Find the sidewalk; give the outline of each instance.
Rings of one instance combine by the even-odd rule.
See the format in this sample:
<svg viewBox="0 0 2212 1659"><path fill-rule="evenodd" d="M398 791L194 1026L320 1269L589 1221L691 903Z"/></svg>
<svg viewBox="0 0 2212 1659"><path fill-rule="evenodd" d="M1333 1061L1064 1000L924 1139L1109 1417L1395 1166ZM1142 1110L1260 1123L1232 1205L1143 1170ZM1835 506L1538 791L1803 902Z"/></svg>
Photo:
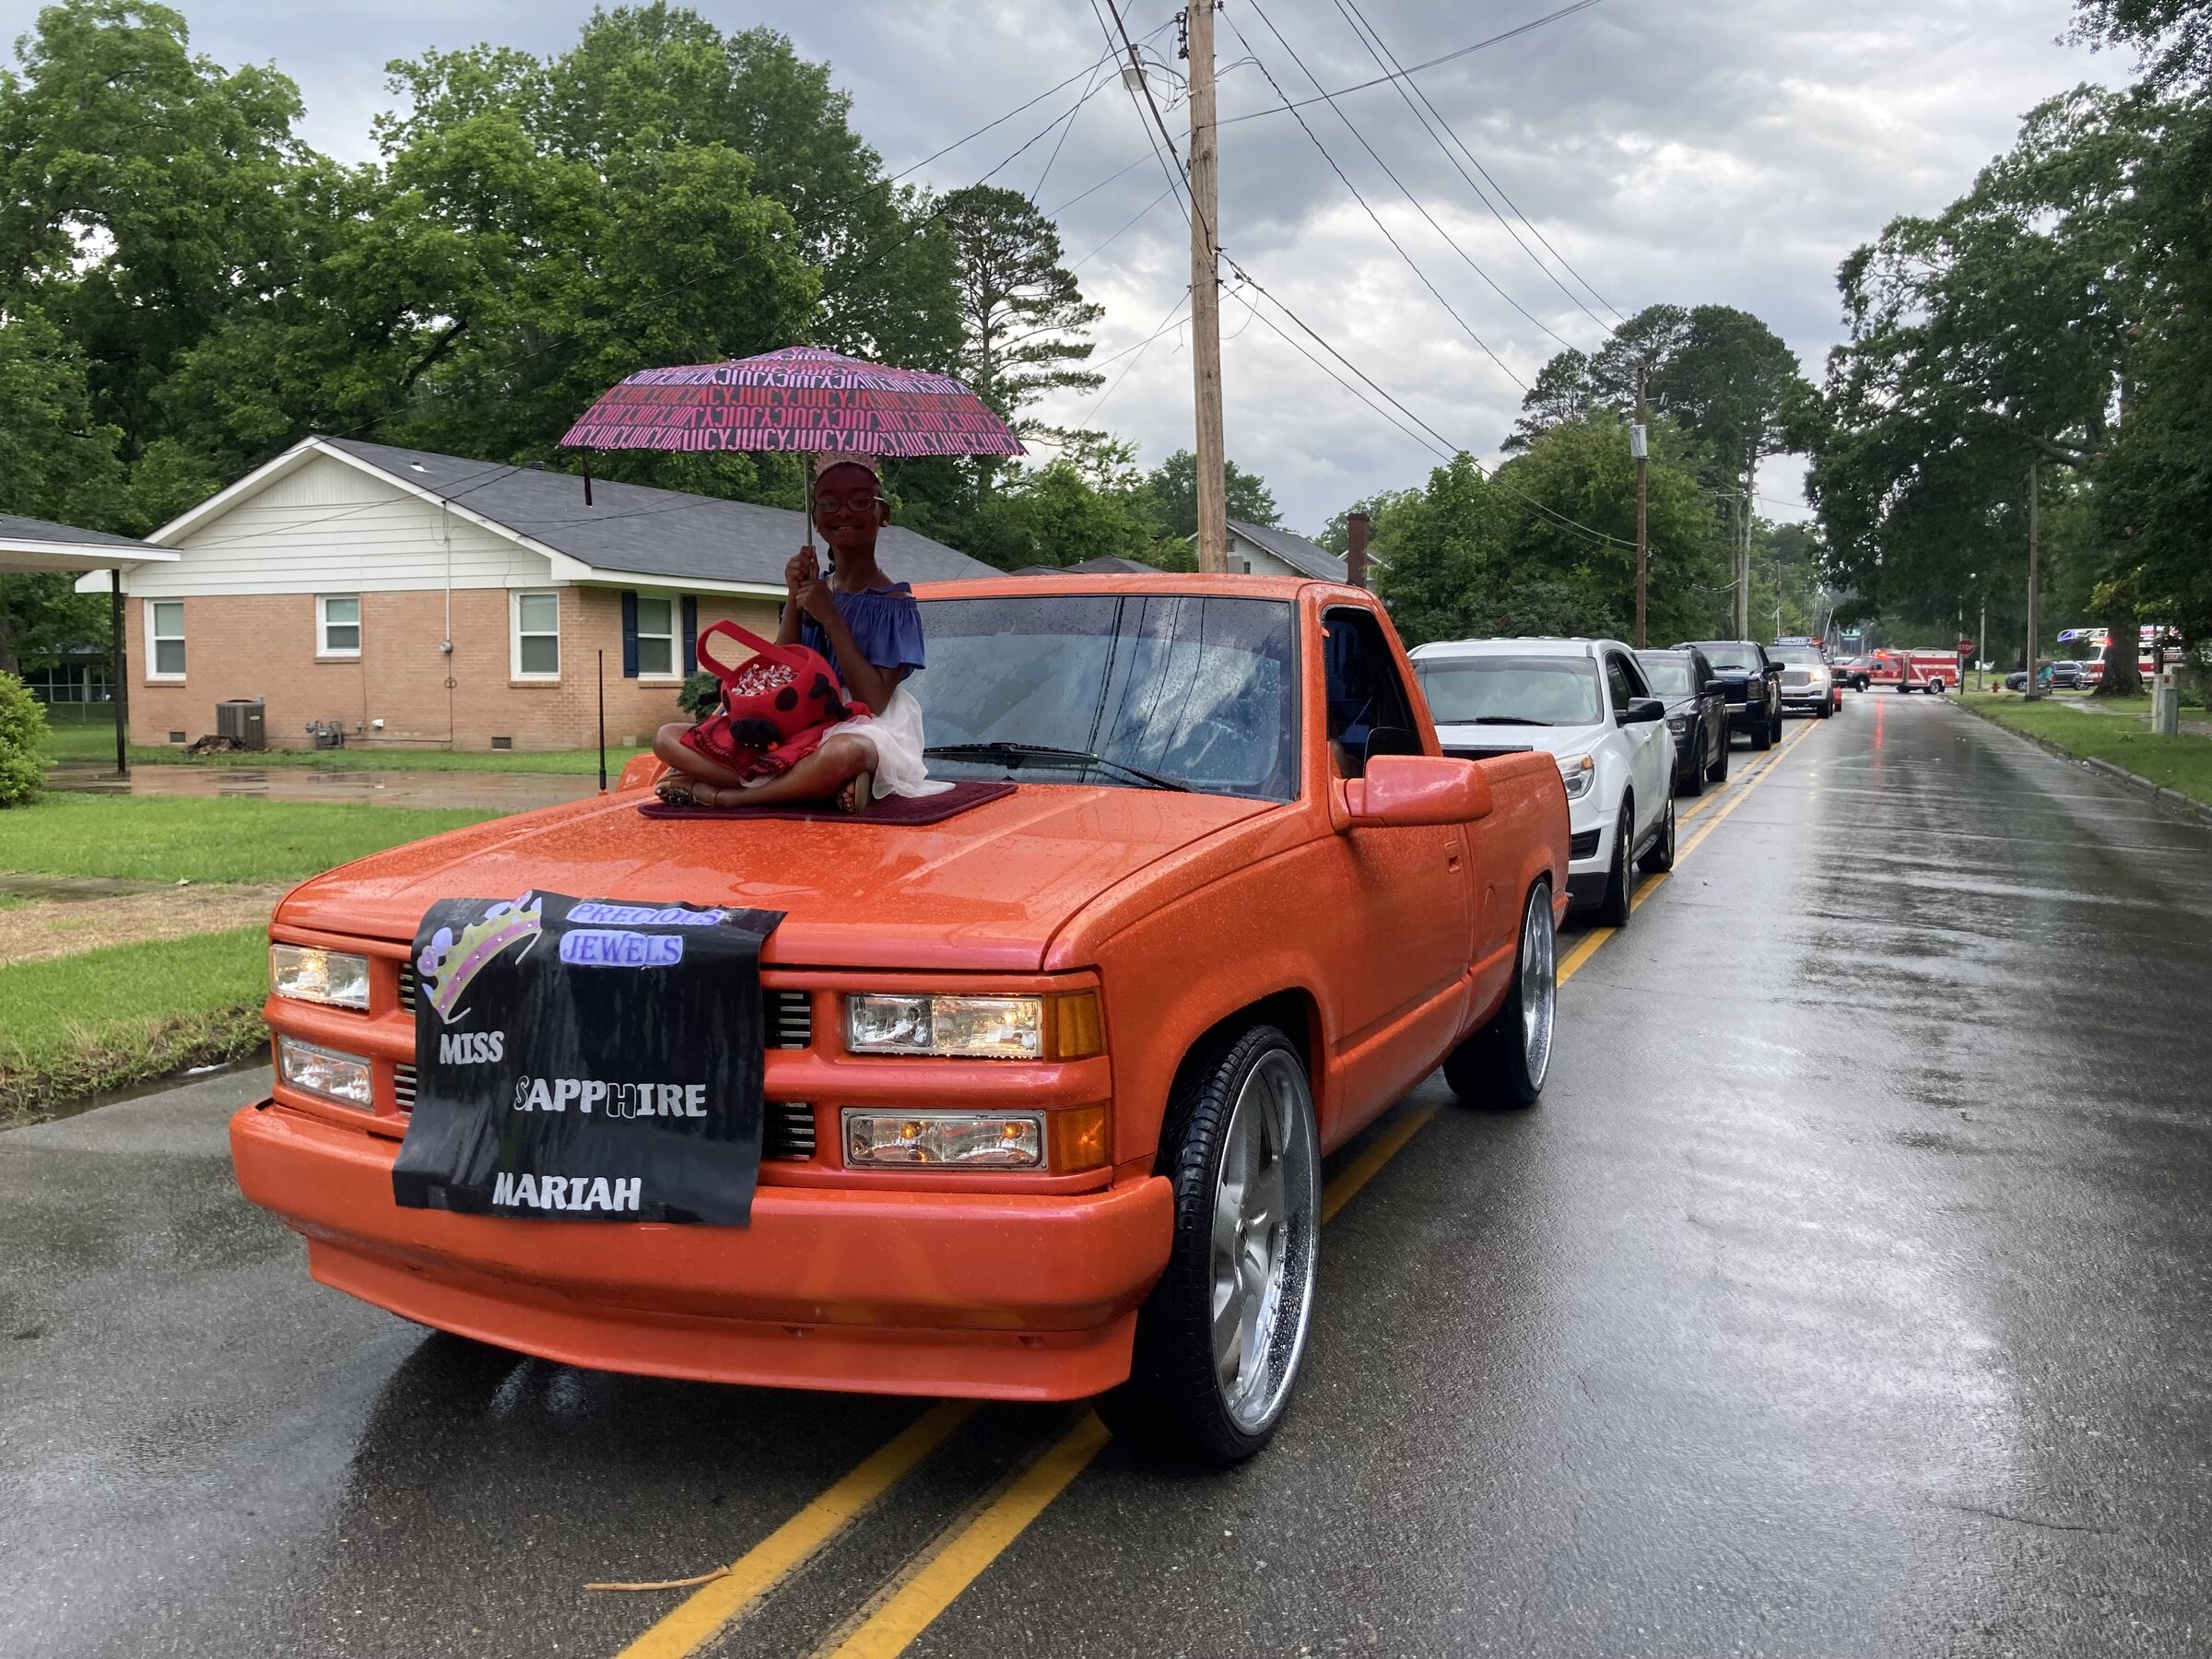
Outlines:
<svg viewBox="0 0 2212 1659"><path fill-rule="evenodd" d="M181 796L242 796L274 801L470 808L512 813L591 797L597 792L596 775L528 772L421 771L225 766L151 765L135 767L126 782L100 766L71 764L58 767L48 776L49 789L92 794Z"/></svg>

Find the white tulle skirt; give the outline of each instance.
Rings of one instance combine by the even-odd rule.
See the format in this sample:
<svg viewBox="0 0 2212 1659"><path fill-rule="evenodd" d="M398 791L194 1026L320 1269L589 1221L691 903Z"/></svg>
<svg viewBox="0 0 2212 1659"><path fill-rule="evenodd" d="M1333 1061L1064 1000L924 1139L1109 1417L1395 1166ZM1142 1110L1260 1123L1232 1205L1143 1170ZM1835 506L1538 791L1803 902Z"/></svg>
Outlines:
<svg viewBox="0 0 2212 1659"><path fill-rule="evenodd" d="M861 714L830 727L823 739L849 734L867 743L876 753L872 768L874 799L895 795L915 797L934 794L950 789L951 783L928 779L924 750L923 711L918 700L902 685L897 688L881 715ZM755 787L765 779L748 782L746 787Z"/></svg>

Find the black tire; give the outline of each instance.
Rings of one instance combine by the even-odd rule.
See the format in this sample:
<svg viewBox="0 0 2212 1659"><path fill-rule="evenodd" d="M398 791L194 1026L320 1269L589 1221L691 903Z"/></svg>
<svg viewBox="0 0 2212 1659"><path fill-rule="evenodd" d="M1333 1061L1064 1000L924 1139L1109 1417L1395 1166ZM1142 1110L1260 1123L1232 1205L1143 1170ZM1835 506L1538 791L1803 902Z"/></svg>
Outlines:
<svg viewBox="0 0 2212 1659"><path fill-rule="evenodd" d="M1713 783L1725 783L1729 774L1732 735L1724 724L1720 740L1714 747L1714 753L1705 773L1706 782Z"/></svg>
<svg viewBox="0 0 2212 1659"><path fill-rule="evenodd" d="M1160 1170L1174 1185L1174 1229L1168 1267L1140 1311L1130 1382L1099 1403L1116 1433L1200 1462L1226 1466L1259 1452L1277 1428L1295 1383L1310 1322L1321 1216L1317 1129L1303 1055L1277 1028L1260 1023L1219 1042L1187 1062L1163 1122ZM1216 1347L1217 1218L1223 1203L1243 1204L1263 1176L1248 1172L1230 1199L1224 1160L1256 1124L1261 1136L1255 1171L1272 1171L1281 1191L1281 1213L1270 1215L1270 1262L1281 1264L1272 1321L1258 1333L1265 1362L1251 1380L1261 1397L1249 1398L1242 1373L1225 1385ZM1241 1215L1229 1261L1241 1295L1249 1254L1245 1218ZM1240 1345L1251 1335L1239 1318L1235 1333ZM1279 1133L1279 1145L1270 1156L1265 1139ZM1251 1123L1239 1122L1245 1110L1260 1114Z"/></svg>
<svg viewBox="0 0 2212 1659"><path fill-rule="evenodd" d="M1677 764L1673 776L1673 789L1677 794L1694 796L1701 795L1704 788L1704 762L1701 753L1690 757L1687 765Z"/></svg>
<svg viewBox="0 0 2212 1659"><path fill-rule="evenodd" d="M1630 846L1633 832L1632 796L1624 796L1616 831L1613 859L1603 895L1594 912L1598 924L1615 928L1626 927L1630 919L1633 883L1630 857Z"/></svg>
<svg viewBox="0 0 2212 1659"><path fill-rule="evenodd" d="M1665 804L1663 823L1658 836L1640 859L1640 868L1648 874L1672 870L1676 856L1676 810L1671 794Z"/></svg>
<svg viewBox="0 0 2212 1659"><path fill-rule="evenodd" d="M1775 740L1775 723L1771 714L1762 717L1760 724L1751 731L1752 746L1755 750L1761 751L1771 749Z"/></svg>
<svg viewBox="0 0 2212 1659"><path fill-rule="evenodd" d="M1525 902L1514 972L1503 1005L1486 1025L1464 1040L1442 1063L1447 1082L1462 1103L1487 1108L1527 1106L1537 1100L1548 1073L1556 1018L1556 954L1551 890L1548 881L1538 880Z"/></svg>

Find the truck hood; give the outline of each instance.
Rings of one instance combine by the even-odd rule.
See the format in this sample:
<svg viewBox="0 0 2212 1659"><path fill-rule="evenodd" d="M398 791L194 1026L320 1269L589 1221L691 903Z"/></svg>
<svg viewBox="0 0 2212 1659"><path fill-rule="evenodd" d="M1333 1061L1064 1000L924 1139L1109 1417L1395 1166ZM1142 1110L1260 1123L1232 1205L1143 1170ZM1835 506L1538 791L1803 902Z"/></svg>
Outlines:
<svg viewBox="0 0 2212 1659"><path fill-rule="evenodd" d="M763 959L782 966L1037 971L1058 928L1100 892L1156 861L1276 805L1217 795L1097 786L1023 783L1016 792L929 827L871 825L864 819L664 819L641 817L644 791L544 809L431 838L354 863L301 884L277 908L279 926L346 935L411 941L423 912L447 897L510 898L533 889L607 900L746 906L785 912Z"/></svg>

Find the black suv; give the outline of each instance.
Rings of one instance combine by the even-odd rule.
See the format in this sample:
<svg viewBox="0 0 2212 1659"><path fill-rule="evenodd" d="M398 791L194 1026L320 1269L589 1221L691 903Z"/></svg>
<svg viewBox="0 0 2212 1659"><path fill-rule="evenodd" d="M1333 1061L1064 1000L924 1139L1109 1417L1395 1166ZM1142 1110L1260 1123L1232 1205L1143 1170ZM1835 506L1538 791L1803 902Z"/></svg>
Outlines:
<svg viewBox="0 0 2212 1659"><path fill-rule="evenodd" d="M1725 782L1728 774L1731 736L1724 687L1702 652L1693 647L1670 650L1644 650L1636 653L1653 692L1665 703L1667 723L1676 744L1675 788L1678 794L1700 794L1707 782Z"/></svg>
<svg viewBox="0 0 2212 1659"><path fill-rule="evenodd" d="M1749 735L1755 749L1765 750L1771 747L1782 730L1781 665L1772 661L1759 642L1746 641L1710 641L1689 642L1676 648L1700 651L1711 663L1715 676L1724 684L1731 728Z"/></svg>

